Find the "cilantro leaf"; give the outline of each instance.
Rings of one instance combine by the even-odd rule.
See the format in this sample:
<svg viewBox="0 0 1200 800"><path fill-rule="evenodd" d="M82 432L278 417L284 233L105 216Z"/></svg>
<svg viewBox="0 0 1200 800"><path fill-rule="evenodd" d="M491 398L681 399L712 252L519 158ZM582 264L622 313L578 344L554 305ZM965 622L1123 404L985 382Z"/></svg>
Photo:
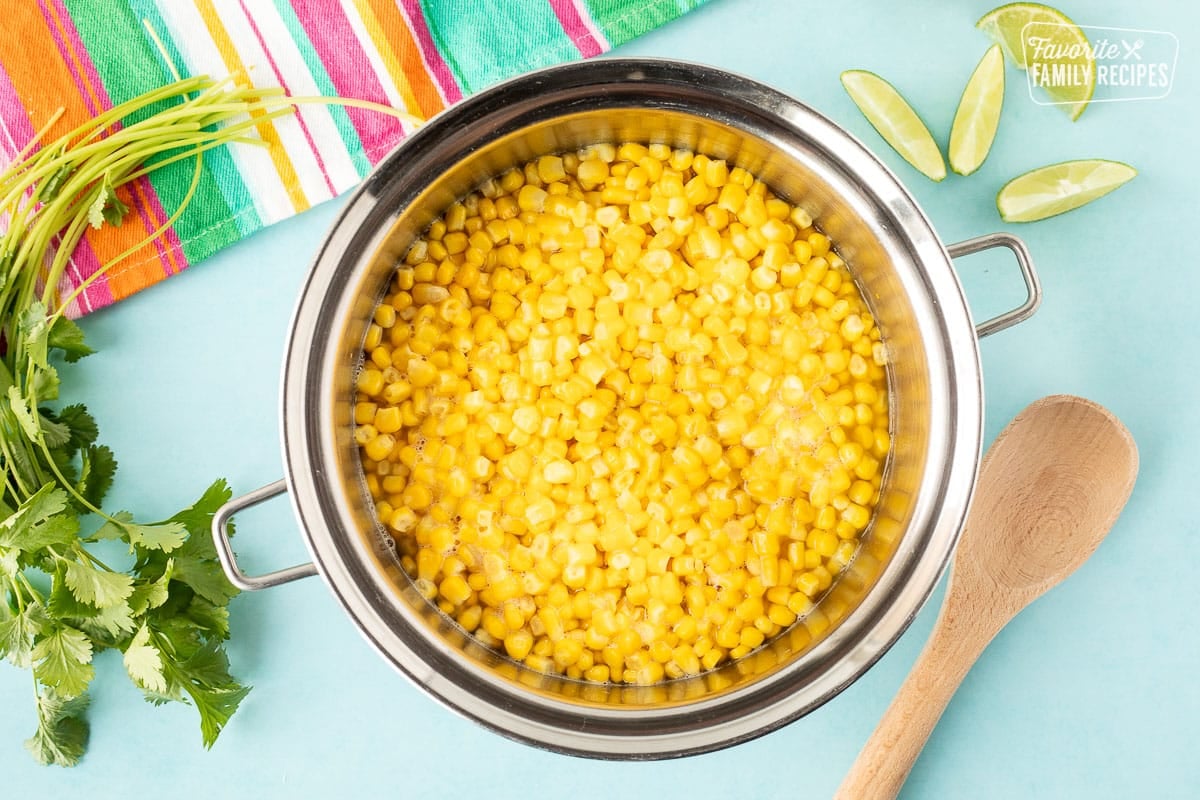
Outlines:
<svg viewBox="0 0 1200 800"><path fill-rule="evenodd" d="M98 229L106 222L114 226L119 226L129 210L128 206L120 200L106 175L104 181L87 211L88 222L93 228Z"/></svg>
<svg viewBox="0 0 1200 800"><path fill-rule="evenodd" d="M105 445L89 445L83 452L81 470L78 489L87 501L99 508L112 483L117 467L117 462L111 450Z"/></svg>
<svg viewBox="0 0 1200 800"><path fill-rule="evenodd" d="M200 714L202 736L205 748L210 748L214 745L222 729L238 708L250 691L250 687L238 685L234 687L209 689L205 690L193 689L188 690Z"/></svg>
<svg viewBox="0 0 1200 800"><path fill-rule="evenodd" d="M181 581L171 581L170 585L170 596L161 607L148 615L155 625L171 634L177 647L177 653L183 658L199 648L203 642L215 637L220 640L227 639L229 634L229 612L226 606L212 603Z"/></svg>
<svg viewBox="0 0 1200 800"><path fill-rule="evenodd" d="M65 183L76 170L76 164L66 159L62 166L41 183L37 192L37 198L44 202L54 199L58 194Z"/></svg>
<svg viewBox="0 0 1200 800"><path fill-rule="evenodd" d="M101 610L94 605L78 600L66 583L64 562L59 562L52 576L51 590L48 596L46 606L48 611L53 618L61 620L76 620L95 616Z"/></svg>
<svg viewBox="0 0 1200 800"><path fill-rule="evenodd" d="M187 530L181 522L167 522L150 525L143 525L130 522L125 522L122 526L131 543L145 548L169 553L181 547L188 535Z"/></svg>
<svg viewBox="0 0 1200 800"><path fill-rule="evenodd" d="M126 600L133 591L133 578L128 574L108 571L91 565L67 559L59 559L65 566L65 581L74 596L81 601L102 609L114 606Z"/></svg>
<svg viewBox="0 0 1200 800"><path fill-rule="evenodd" d="M237 683L229 673L227 656L217 641L209 640L177 666L184 677L189 681L198 685L211 688L225 688L233 686Z"/></svg>
<svg viewBox="0 0 1200 800"><path fill-rule="evenodd" d="M176 555L175 560L175 579L188 585L197 594L215 605L224 606L238 594L238 589L229 583L218 561L186 555Z"/></svg>
<svg viewBox="0 0 1200 800"><path fill-rule="evenodd" d="M89 208L87 214L89 223L94 228L99 229L105 221L114 226L119 226L130 208L121 201L106 174L103 184Z"/></svg>
<svg viewBox="0 0 1200 800"><path fill-rule="evenodd" d="M128 601L134 614L140 616L145 614L149 611L160 607L167 602L169 595L169 584L174 572L174 565L172 560L168 559L162 575L155 580L136 585Z"/></svg>
<svg viewBox="0 0 1200 800"><path fill-rule="evenodd" d="M169 595L167 585L170 579L136 585L127 602L135 616L142 616L165 603Z"/></svg>
<svg viewBox="0 0 1200 800"><path fill-rule="evenodd" d="M48 621L44 607L39 603L34 602L28 603L22 611L15 611L5 602L0 602L0 656L6 657L9 662L20 668L28 668L32 663L33 644L35 637L43 631Z"/></svg>
<svg viewBox="0 0 1200 800"><path fill-rule="evenodd" d="M83 404L71 404L57 411L55 416L58 421L68 427L71 433L70 446L77 450L95 443L99 434L98 427L96 422Z"/></svg>
<svg viewBox="0 0 1200 800"><path fill-rule="evenodd" d="M69 363L73 363L86 356L96 352L86 344L83 331L75 322L64 316L60 316L55 319L48 332L47 343L49 349L57 350L63 353L64 360Z"/></svg>
<svg viewBox="0 0 1200 800"><path fill-rule="evenodd" d="M94 669L90 662L93 651L90 639L80 630L67 626L59 626L35 643L32 656L35 663L34 674L40 682L55 689L64 698L76 697L83 693L94 675Z"/></svg>
<svg viewBox="0 0 1200 800"><path fill-rule="evenodd" d="M195 544L198 548L190 554L202 557L216 558L215 546L212 541L211 531L212 519L218 509L232 498L232 491L224 479L218 479L206 489L202 496L193 505L171 517L167 522L181 522L191 535L188 544Z"/></svg>
<svg viewBox="0 0 1200 800"><path fill-rule="evenodd" d="M120 198L114 190L110 196L110 200L109 204L105 206L102 213L104 220L114 227L119 227L124 218L128 213L130 209Z"/></svg>
<svg viewBox="0 0 1200 800"><path fill-rule="evenodd" d="M92 539L123 539L142 550L142 556L147 551L171 552L183 546L188 536L187 528L180 522L166 521L153 524L140 524L133 522L133 516L127 512L119 512L93 534ZM138 563L144 565L148 563L144 559Z"/></svg>
<svg viewBox="0 0 1200 800"><path fill-rule="evenodd" d="M221 730L249 691L249 687L243 686L231 677L228 671L227 657L216 640L209 640L187 658L181 661L168 658L164 659L164 673L169 683L179 686L190 696L200 714L202 735L205 746L210 747L214 744Z"/></svg>
<svg viewBox="0 0 1200 800"><path fill-rule="evenodd" d="M28 552L55 545L67 545L74 541L78 531L78 519L71 513L66 511L69 499L65 491L56 487L53 483L47 483L24 501L16 511L4 520L0 520L0 548L10 548Z"/></svg>
<svg viewBox="0 0 1200 800"><path fill-rule="evenodd" d="M18 543L20 549L30 552L51 546L67 546L76 540L79 526L78 518L68 512L55 515L42 522L28 529Z"/></svg>
<svg viewBox="0 0 1200 800"><path fill-rule="evenodd" d="M217 606L225 606L239 591L228 582L218 560L211 535L211 523L216 510L228 500L232 493L224 480L218 480L212 484L195 504L173 516L165 522L182 524L189 534L178 549L172 551L175 581L185 584L204 599ZM142 552L138 567L142 574L150 575L166 561L162 556L151 552Z"/></svg>
<svg viewBox="0 0 1200 800"><path fill-rule="evenodd" d="M92 639L93 646L97 650L113 646L137 629L131 602L123 601L104 608L80 601L72 592L66 582L64 562L60 561L55 571L47 608L52 617L61 621L68 621L88 634Z"/></svg>
<svg viewBox="0 0 1200 800"><path fill-rule="evenodd" d="M2 547L0 547L0 575L10 579L14 577L20 568L19 557L19 551Z"/></svg>
<svg viewBox="0 0 1200 800"><path fill-rule="evenodd" d="M43 765L74 766L83 756L89 736L89 727L83 715L90 701L86 694L68 699L61 696L51 688L44 688L37 696L38 728L34 735L25 744L36 760Z"/></svg>
<svg viewBox="0 0 1200 800"><path fill-rule="evenodd" d="M183 613L185 617L208 636L224 640L229 637L229 612L227 607L216 605L200 596L195 596L187 606Z"/></svg>
<svg viewBox="0 0 1200 800"><path fill-rule="evenodd" d="M68 513L57 513L53 517L49 517L43 522L27 527L19 527L11 531L6 531L0 526L0 546L10 547L26 553L34 553L45 547L66 546L71 545L79 531L79 519ZM8 542L8 538L15 541Z"/></svg>
<svg viewBox="0 0 1200 800"><path fill-rule="evenodd" d="M41 409L43 429L47 431L46 443L50 448L50 457L58 473L83 496L86 501L99 508L104 495L111 483L116 464L108 448L92 447L98 435L97 424L83 405L73 404L56 411ZM82 453L77 463L76 455L82 449ZM38 374L54 372L51 368ZM65 441L62 435L65 431Z"/></svg>
<svg viewBox="0 0 1200 800"><path fill-rule="evenodd" d="M68 497L65 491L56 487L52 482L46 482L38 491L22 502L12 517L0 522L0 530L11 523L16 524L15 518L22 517L21 522L28 526L34 525L64 510L68 503Z"/></svg>
<svg viewBox="0 0 1200 800"><path fill-rule="evenodd" d="M17 420L23 432L31 442L40 442L40 433L39 426L25 399L16 385L8 387L6 395L7 401L14 416Z"/></svg>
<svg viewBox="0 0 1200 800"><path fill-rule="evenodd" d="M162 693L143 690L143 696L145 700L155 706L160 706L172 702L179 702L189 704L181 688L173 684L168 684L168 690Z"/></svg>
<svg viewBox="0 0 1200 800"><path fill-rule="evenodd" d="M92 616L78 620L79 627L91 637L94 645L101 649L115 646L138 627L128 602L122 602L100 610Z"/></svg>
<svg viewBox="0 0 1200 800"><path fill-rule="evenodd" d="M47 321L48 315L46 305L40 301L34 301L19 315L18 330L23 340L25 350L30 360L37 367L44 368L48 367L48 356L50 327Z"/></svg>
<svg viewBox="0 0 1200 800"><path fill-rule="evenodd" d="M127 511L120 511L111 515L111 519L103 523L89 538L91 540L116 540L121 539L124 532L124 524L133 521L133 515Z"/></svg>
<svg viewBox="0 0 1200 800"><path fill-rule="evenodd" d="M131 641L124 653L124 664L131 679L138 687L152 693L159 694L166 692L168 687L163 671L162 657L156 646L150 642L150 629L143 625Z"/></svg>
<svg viewBox="0 0 1200 800"><path fill-rule="evenodd" d="M176 582L172 586L172 599L160 609L160 613L151 620L151 626L155 632L161 635L160 649L169 653L173 661L185 661L202 648L205 642L198 629L179 615L179 611L190 601L190 597L194 596L187 587ZM179 589L187 596L182 604L177 601Z"/></svg>
<svg viewBox="0 0 1200 800"><path fill-rule="evenodd" d="M38 367L34 372L32 386L34 396L41 400L55 400L59 397L60 381L57 370L52 366Z"/></svg>
<svg viewBox="0 0 1200 800"><path fill-rule="evenodd" d="M107 200L107 186L101 186L94 199L88 208L87 215L89 225L94 229L98 229L102 227L104 222L103 208Z"/></svg>
<svg viewBox="0 0 1200 800"><path fill-rule="evenodd" d="M43 411L39 411L39 426L43 434L46 445L50 448L59 448L69 443L70 439L70 429Z"/></svg>

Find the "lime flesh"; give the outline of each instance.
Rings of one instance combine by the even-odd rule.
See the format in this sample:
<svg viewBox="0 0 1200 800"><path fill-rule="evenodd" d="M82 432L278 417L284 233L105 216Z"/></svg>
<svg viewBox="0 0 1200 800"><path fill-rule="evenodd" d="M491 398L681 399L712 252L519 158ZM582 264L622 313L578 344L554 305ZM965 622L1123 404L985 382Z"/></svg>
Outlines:
<svg viewBox="0 0 1200 800"><path fill-rule="evenodd" d="M954 118L949 143L948 154L951 167L959 174L968 175L977 170L986 158L996 135L1004 97L1004 58L1000 45L993 45L982 58L974 71L965 88Z"/></svg>
<svg viewBox="0 0 1200 800"><path fill-rule="evenodd" d="M997 196L997 208L1005 222L1032 222L1063 213L1084 205L1118 188L1136 176L1137 170L1124 163L1095 159L1064 162L1035 169L1012 180L1001 189Z"/></svg>
<svg viewBox="0 0 1200 800"><path fill-rule="evenodd" d="M1001 6L986 14L976 23L976 27L997 42L1016 66L1023 70L1033 69L1030 83L1040 87L1075 120L1083 113L1095 91L1095 71L1088 40L1080 28L1061 12L1046 5L1020 2Z"/></svg>
<svg viewBox="0 0 1200 800"><path fill-rule="evenodd" d="M841 81L848 94L866 118L892 148L912 166L934 181L942 181L946 175L946 168L940 151L928 129L916 113L891 84L874 73L860 70L849 70L841 74Z"/></svg>

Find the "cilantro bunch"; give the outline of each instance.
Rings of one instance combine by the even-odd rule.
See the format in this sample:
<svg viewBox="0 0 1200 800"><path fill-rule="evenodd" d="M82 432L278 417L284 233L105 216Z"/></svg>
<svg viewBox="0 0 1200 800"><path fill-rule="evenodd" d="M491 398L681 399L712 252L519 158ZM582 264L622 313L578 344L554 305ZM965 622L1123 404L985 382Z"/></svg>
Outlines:
<svg viewBox="0 0 1200 800"><path fill-rule="evenodd" d="M224 480L215 481L192 506L161 522L139 522L129 513L104 511L104 501L118 465L110 449L98 442L98 425L82 404L57 407L61 367L91 353L80 328L62 313L76 295L59 296L60 280L68 258L88 226L118 225L127 212L119 187L159 167L183 159L195 160L192 186L181 206L154 236L171 226L191 198L200 175L201 152L231 142L262 143L249 135L255 123L293 110L281 92L235 88L231 82L189 77L117 107L30 154L45 131L0 174L0 217L7 225L0 236L0 456L4 479L0 500L0 657L33 673L38 728L26 745L41 763L74 765L85 750L89 730L84 715L95 655L107 649L120 652L129 677L150 702L188 701L198 709L204 744L210 747L249 690L230 675L223 643L229 635L228 601L237 593L221 572L209 531L214 511L231 496ZM124 543L128 553L121 564L107 564L97 553L115 550L106 540ZM103 267L101 274L138 247Z"/></svg>
<svg viewBox="0 0 1200 800"><path fill-rule="evenodd" d="M87 745L86 691L94 675L93 658L103 650L119 650L129 677L151 703L190 702L199 712L203 742L210 747L249 690L230 675L223 643L229 636L228 603L238 592L224 577L210 535L212 516L231 494L223 479L212 484L194 505L159 523L137 522L130 513L102 510L118 464L109 448L98 443L98 425L83 405L55 407L60 385L59 368L91 353L81 329L63 314L76 296L105 272L169 229L185 210L200 182L203 152L231 144L266 146L256 131L265 122L291 113L302 103L353 106L387 114L416 127L422 120L390 107L357 99L289 96L280 88L252 88L244 75L216 81L204 76L181 78L159 44L176 81L112 108L48 144L40 142L62 113L56 114L0 174L0 273L0 462L4 481L0 497L0 657L33 673L38 725L27 745L39 762L69 766L79 761ZM190 185L174 213L147 238L110 261L65 297L58 292L70 255L89 226L119 225L128 211L120 187L163 166L191 159L194 165ZM113 566L101 560L95 546L108 539L125 544L128 564Z"/></svg>

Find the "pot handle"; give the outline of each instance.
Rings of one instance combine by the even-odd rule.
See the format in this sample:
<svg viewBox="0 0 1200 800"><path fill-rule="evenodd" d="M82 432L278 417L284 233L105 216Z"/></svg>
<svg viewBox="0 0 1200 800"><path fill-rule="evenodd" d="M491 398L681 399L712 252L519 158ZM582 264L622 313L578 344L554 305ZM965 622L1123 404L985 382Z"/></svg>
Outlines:
<svg viewBox="0 0 1200 800"><path fill-rule="evenodd" d="M238 512L288 491L286 481L282 479L229 501L220 507L213 517L212 534L218 557L226 576L233 585L242 590L255 591L280 585L317 574L317 569L313 563L299 565L257 576L248 575L238 566L230 540L229 521Z"/></svg>
<svg viewBox="0 0 1200 800"><path fill-rule="evenodd" d="M1024 242L1017 236L1004 232L996 232L949 245L945 248L952 259L997 247L1005 247L1013 253L1021 272L1027 291L1027 297L1022 305L976 325L977 337L982 338L1012 326L1029 318L1041 304L1042 298L1041 284L1033 264L1032 258Z"/></svg>

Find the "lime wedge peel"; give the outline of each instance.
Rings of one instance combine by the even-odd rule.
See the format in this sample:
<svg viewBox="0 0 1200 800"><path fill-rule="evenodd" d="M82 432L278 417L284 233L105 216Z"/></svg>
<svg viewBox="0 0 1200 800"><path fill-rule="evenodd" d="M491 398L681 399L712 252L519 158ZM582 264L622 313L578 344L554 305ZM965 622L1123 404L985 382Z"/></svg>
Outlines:
<svg viewBox="0 0 1200 800"><path fill-rule="evenodd" d="M1090 43L1081 29L1063 13L1051 7L1037 3L1017 2L998 7L984 15L976 24L977 28L1001 45L1005 53L1020 70L1029 70L1028 50L1023 39L1033 33L1048 40L1051 47L1063 49L1058 52L1069 52L1072 47L1082 47L1089 55L1070 60L1066 65L1076 65L1084 69L1087 79L1085 83L1062 86L1048 86L1042 87L1054 103L1063 107L1073 120L1078 119L1092 98L1095 88L1095 70L1090 58Z"/></svg>
<svg viewBox="0 0 1200 800"><path fill-rule="evenodd" d="M980 167L988 155L996 134L1003 104L1005 84L1004 71L1004 57L999 44L992 46L978 63L963 92L953 122L949 140L948 157L952 169L962 175L969 175Z"/></svg>
<svg viewBox="0 0 1200 800"><path fill-rule="evenodd" d="M912 166L935 182L939 182L946 177L946 167L940 151L926 125L892 85L874 73L861 70L848 70L841 74L841 82L853 101L875 129L894 150Z"/></svg>
<svg viewBox="0 0 1200 800"><path fill-rule="evenodd" d="M997 196L997 207L1003 220L1007 222L1032 222L1073 210L1109 193L1131 180L1137 175L1137 170L1125 163L1096 159L1063 162L1035 169L1013 179L1002 188Z"/></svg>

